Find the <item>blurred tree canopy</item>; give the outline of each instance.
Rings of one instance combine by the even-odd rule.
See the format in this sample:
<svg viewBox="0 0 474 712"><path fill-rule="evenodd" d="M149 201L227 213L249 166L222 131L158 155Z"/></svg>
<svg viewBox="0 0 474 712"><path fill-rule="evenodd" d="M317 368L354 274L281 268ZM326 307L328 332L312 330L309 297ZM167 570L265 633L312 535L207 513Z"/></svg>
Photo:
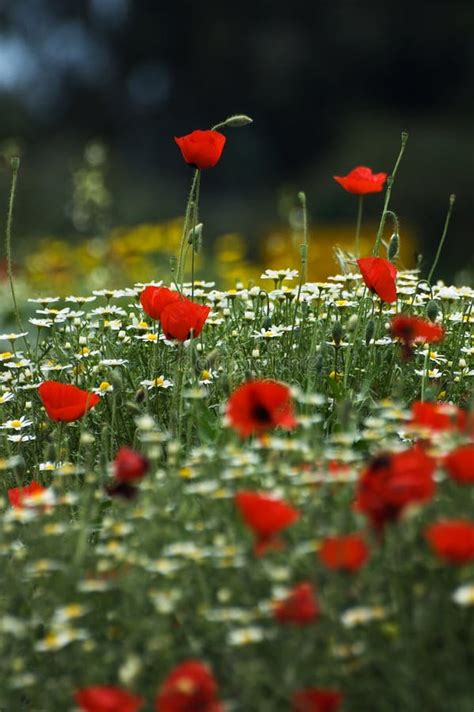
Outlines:
<svg viewBox="0 0 474 712"><path fill-rule="evenodd" d="M397 154L401 130L410 132L408 149L393 194L392 206L404 221L415 229L427 258L434 253L442 228L450 192L458 196L444 260L445 273L465 267L473 233L470 205L474 174L473 92L474 76L474 4L467 0L428 3L402 0L393 5L364 0L332 0L328 2L265 0L255 3L164 3L148 0L0 0L0 149L3 154L22 148L23 160L16 223L20 236L72 232L70 202L73 189L72 173L79 166L86 141L101 139L109 150L110 221L114 224L165 219L181 213L190 177L172 137L207 127L233 113L244 112L255 118L252 127L231 131L222 164L204 177L202 213L209 235L238 230L255 240L265 227L285 218L285 197L305 189L313 222L352 221L356 204L331 179L361 163L390 173ZM2 200L6 204L9 175L5 162L0 177ZM367 217L375 217L382 204L376 196L367 204Z"/></svg>

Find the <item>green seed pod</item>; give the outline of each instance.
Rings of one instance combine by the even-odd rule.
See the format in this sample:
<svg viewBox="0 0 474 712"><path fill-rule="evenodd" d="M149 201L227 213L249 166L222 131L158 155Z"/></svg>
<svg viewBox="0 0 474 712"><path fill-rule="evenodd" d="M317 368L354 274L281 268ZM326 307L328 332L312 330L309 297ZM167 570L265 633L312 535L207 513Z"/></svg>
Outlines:
<svg viewBox="0 0 474 712"><path fill-rule="evenodd" d="M332 338L337 348L339 346L343 336L343 329L341 324L338 320L333 324L332 331Z"/></svg>
<svg viewBox="0 0 474 712"><path fill-rule="evenodd" d="M367 346L369 345L371 341L374 336L375 330L375 323L373 320L369 320L367 324L365 335L365 342Z"/></svg>
<svg viewBox="0 0 474 712"><path fill-rule="evenodd" d="M399 253L400 238L398 234L394 233L391 237L389 242L388 249L388 258L392 263L396 259Z"/></svg>
<svg viewBox="0 0 474 712"><path fill-rule="evenodd" d="M431 300L427 303L426 308L426 313L430 321L434 323L436 320L439 314L439 309L438 304L433 300Z"/></svg>

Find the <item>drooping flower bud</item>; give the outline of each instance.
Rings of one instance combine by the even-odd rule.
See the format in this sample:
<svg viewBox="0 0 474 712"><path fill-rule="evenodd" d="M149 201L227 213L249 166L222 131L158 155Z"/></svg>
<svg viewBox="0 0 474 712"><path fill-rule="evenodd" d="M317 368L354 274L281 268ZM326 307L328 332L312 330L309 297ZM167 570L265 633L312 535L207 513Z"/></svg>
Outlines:
<svg viewBox="0 0 474 712"><path fill-rule="evenodd" d="M392 263L397 257L399 252L400 240L398 233L394 233L391 237L389 243L387 253L388 258Z"/></svg>
<svg viewBox="0 0 474 712"><path fill-rule="evenodd" d="M339 347L341 341L343 336L343 329L341 324L338 320L333 324L332 333L332 337L336 347Z"/></svg>
<svg viewBox="0 0 474 712"><path fill-rule="evenodd" d="M439 308L437 302L433 300L431 300L427 303L426 308L426 313L430 321L434 323L436 321L439 314Z"/></svg>
<svg viewBox="0 0 474 712"><path fill-rule="evenodd" d="M374 336L375 330L375 324L374 320L369 320L366 327L365 336L365 342L367 346L369 345Z"/></svg>

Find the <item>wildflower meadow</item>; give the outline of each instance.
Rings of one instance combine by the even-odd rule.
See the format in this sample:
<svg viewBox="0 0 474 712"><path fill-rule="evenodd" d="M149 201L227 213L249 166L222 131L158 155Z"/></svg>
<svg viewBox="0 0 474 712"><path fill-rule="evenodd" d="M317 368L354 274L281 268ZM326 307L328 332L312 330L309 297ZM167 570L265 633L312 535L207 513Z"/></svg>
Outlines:
<svg viewBox="0 0 474 712"><path fill-rule="evenodd" d="M405 133L391 173L360 166L328 180L354 204L354 231L351 249L335 249L334 274L313 282L308 271L313 247L304 192L294 196L301 215L298 262L264 268L256 279L236 279L232 288L205 274L199 258L206 249L205 217L199 206L209 170L217 171L236 129L251 131L251 118L237 114L209 129L176 138L176 160L183 162L183 219L175 254L150 268L146 281L109 285L62 296L40 289L19 294L12 269L16 181L22 179L19 161L14 158L5 239L11 324L0 336L0 449L1 491L0 712L471 712L474 708L474 545L473 288L443 283L443 250L455 197L451 196L434 263L405 266L400 257L404 237L396 210L396 189L408 137ZM365 205L377 198L383 207L368 248L362 237Z"/></svg>

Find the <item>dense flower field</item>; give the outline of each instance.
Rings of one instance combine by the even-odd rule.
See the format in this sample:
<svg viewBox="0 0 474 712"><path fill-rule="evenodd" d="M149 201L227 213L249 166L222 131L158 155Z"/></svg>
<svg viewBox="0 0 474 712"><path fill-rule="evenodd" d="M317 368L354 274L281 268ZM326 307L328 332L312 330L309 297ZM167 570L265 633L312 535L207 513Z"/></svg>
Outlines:
<svg viewBox="0 0 474 712"><path fill-rule="evenodd" d="M19 330L0 335L0 429L2 594L0 598L0 709L5 711L166 712L416 712L471 712L473 706L474 604L474 425L472 415L474 290L427 282L417 270L397 270L398 232L388 241L386 258L381 256L384 221L392 216L387 199L372 255L358 257L361 197L354 254L345 257L343 272L318 283L305 281L309 242L303 225L300 269L267 270L262 277L268 289L240 284L229 290L184 275L200 236L198 214L200 173L218 162L225 143L215 130L177 139L185 160L196 167L178 258L170 278L77 296L29 298L36 311L25 329L18 308ZM365 169L337 179L343 188L358 195L392 189L392 178Z"/></svg>

